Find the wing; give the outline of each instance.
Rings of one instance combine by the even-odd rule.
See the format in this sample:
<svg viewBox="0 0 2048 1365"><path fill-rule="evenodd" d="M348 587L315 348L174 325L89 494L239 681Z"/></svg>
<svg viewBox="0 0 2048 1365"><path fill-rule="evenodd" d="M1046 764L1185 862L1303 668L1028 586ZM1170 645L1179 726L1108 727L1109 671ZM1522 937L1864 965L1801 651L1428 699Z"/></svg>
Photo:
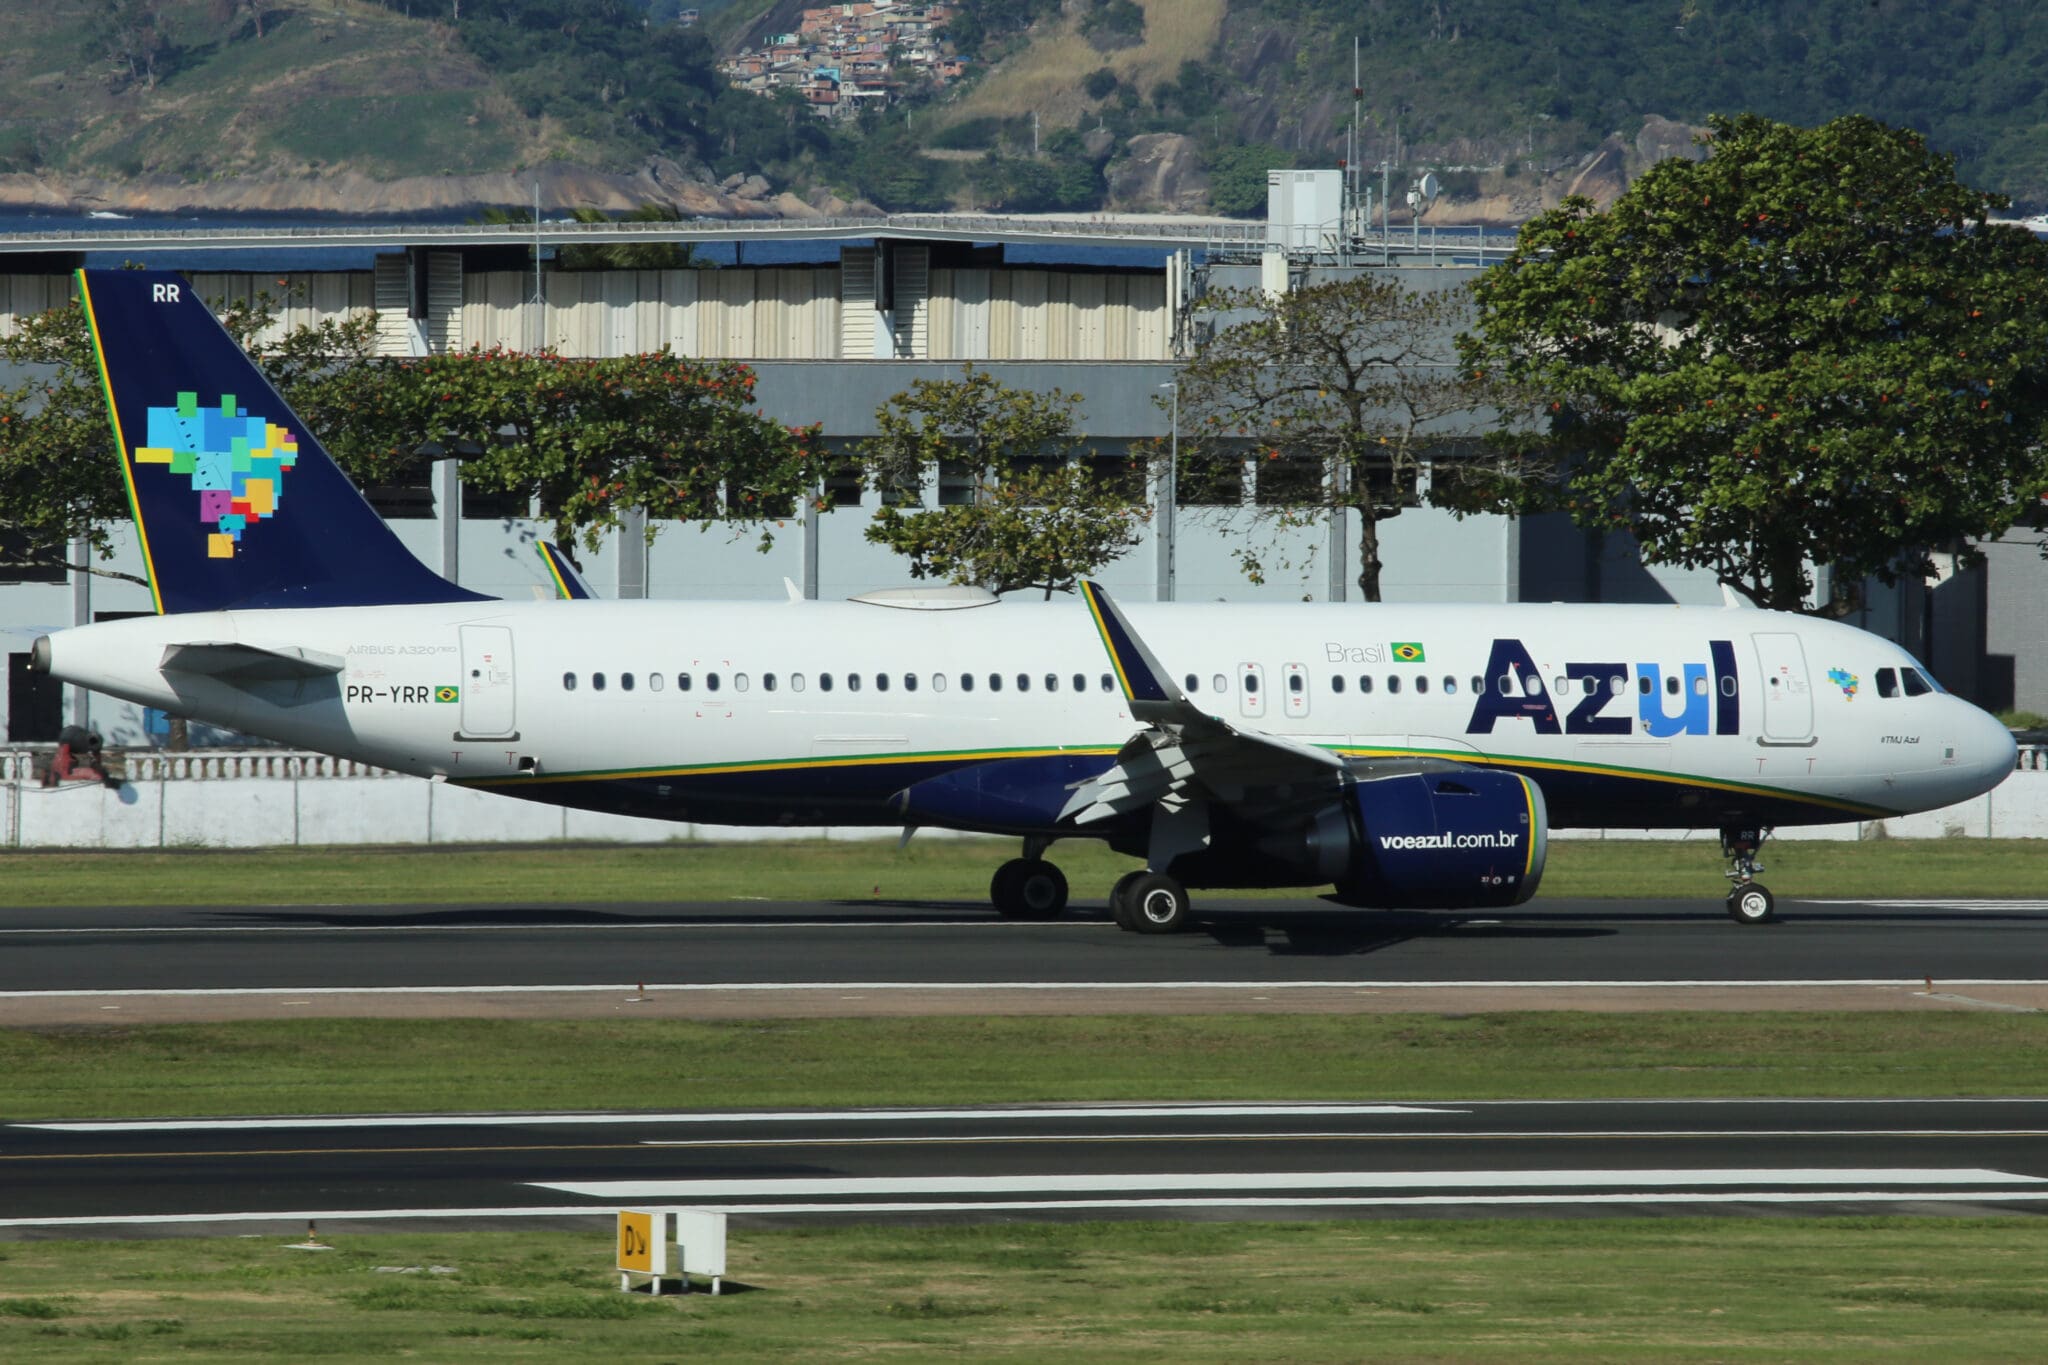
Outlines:
<svg viewBox="0 0 2048 1365"><path fill-rule="evenodd" d="M1083 582L1081 588L1133 717L1148 724L1122 746L1110 769L1075 789L1060 816L1082 826L1161 804L1170 808L1198 799L1263 810L1328 800L1340 790L1349 771L1345 759L1324 749L1271 733L1240 729L1200 709L1186 697L1099 584Z"/></svg>

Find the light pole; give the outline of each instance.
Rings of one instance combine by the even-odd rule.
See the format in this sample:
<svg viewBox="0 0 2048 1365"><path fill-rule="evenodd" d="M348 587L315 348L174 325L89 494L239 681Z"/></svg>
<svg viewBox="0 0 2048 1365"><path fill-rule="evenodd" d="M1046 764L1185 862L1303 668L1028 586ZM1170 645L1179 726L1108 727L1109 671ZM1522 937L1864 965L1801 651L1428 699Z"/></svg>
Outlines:
<svg viewBox="0 0 2048 1365"><path fill-rule="evenodd" d="M1163 490L1160 529L1163 558L1163 590L1161 600L1175 601L1176 583L1176 536L1178 453L1178 405L1179 385L1176 377L1171 383L1159 385L1160 389L1170 390L1170 459Z"/></svg>

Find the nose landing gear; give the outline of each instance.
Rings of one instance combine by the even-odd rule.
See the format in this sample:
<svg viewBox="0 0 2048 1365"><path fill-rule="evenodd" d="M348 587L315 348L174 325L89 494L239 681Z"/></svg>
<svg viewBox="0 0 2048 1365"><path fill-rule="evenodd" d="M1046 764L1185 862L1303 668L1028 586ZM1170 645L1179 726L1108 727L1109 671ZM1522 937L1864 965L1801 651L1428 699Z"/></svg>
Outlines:
<svg viewBox="0 0 2048 1365"><path fill-rule="evenodd" d="M1772 832L1769 828L1740 828L1728 827L1721 830L1722 852L1732 865L1726 874L1733 884L1726 901L1727 914L1738 923L1754 925L1772 922L1775 918L1775 901L1771 892L1754 878L1765 869L1754 857Z"/></svg>

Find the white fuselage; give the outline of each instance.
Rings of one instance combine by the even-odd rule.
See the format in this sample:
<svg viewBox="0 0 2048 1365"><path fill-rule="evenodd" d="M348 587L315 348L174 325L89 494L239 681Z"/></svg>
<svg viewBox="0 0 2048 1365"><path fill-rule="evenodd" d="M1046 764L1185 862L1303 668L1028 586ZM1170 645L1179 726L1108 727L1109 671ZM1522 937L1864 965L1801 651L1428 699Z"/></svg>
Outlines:
<svg viewBox="0 0 2048 1365"><path fill-rule="evenodd" d="M886 799L913 779L967 764L1052 752L1111 754L1137 731L1089 613L1071 601L932 610L853 603L571 601L197 613L109 622L51 636L50 672L102 692L285 743L530 798L698 821L897 823ZM1128 605L1130 623L1196 704L1241 729L1264 730L1350 753L1430 754L1519 770L1544 785L1553 823L1681 827L1839 820L1940 807L1984 792L2012 769L2011 735L1979 709L1937 690L1909 696L1896 680L1919 666L1893 643L1837 623L1752 610L1605 606L1262 606ZM346 661L340 674L256 683L162 670L165 647L194 641L299 649Z"/></svg>

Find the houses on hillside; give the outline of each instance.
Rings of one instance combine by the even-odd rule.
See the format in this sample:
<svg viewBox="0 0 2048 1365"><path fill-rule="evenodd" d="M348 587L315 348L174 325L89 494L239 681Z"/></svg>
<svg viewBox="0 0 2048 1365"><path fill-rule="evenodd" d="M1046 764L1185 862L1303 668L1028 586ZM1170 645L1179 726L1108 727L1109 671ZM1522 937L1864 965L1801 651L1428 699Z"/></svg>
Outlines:
<svg viewBox="0 0 2048 1365"><path fill-rule="evenodd" d="M955 11L951 4L913 0L857 0L803 11L797 32L769 36L759 47L745 49L720 65L734 87L769 96L782 89L795 90L812 110L823 117L851 117L867 106L887 106L903 88L922 83L944 86L963 76L967 61L949 51L941 33Z"/></svg>

